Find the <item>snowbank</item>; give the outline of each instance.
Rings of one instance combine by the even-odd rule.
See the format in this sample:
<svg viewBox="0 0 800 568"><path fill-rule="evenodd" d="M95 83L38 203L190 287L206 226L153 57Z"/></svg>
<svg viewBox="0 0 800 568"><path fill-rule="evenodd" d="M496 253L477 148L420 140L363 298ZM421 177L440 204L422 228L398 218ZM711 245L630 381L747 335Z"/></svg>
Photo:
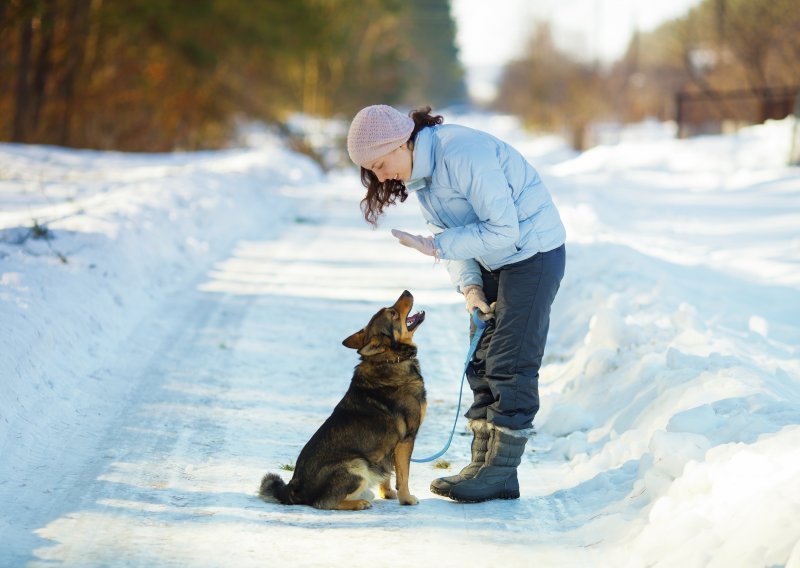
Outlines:
<svg viewBox="0 0 800 568"><path fill-rule="evenodd" d="M797 444L800 402L800 176L797 168L785 167L792 120L746 129L737 135L680 141L659 139L599 147L546 170L568 227L570 246L568 276L556 302L548 369L543 374L544 404L539 420L538 451L565 461L561 474L578 499L589 498L600 478L619 471L612 485L619 496L580 529L614 565L717 566L799 565L800 448Z"/></svg>
<svg viewBox="0 0 800 568"><path fill-rule="evenodd" d="M255 225L272 225L276 233L288 211L280 190L284 187L319 181L320 171L307 159L284 151L274 139L257 149L168 155L132 155L6 144L0 146L0 371L5 386L0 393L0 453L5 471L24 472L30 453L46 452L52 440L59 440L65 428L91 429L92 418L112 412L129 387L111 372L115 352L139 322L147 320L169 294L187 286ZM34 226L47 228L46 237L36 237Z"/></svg>

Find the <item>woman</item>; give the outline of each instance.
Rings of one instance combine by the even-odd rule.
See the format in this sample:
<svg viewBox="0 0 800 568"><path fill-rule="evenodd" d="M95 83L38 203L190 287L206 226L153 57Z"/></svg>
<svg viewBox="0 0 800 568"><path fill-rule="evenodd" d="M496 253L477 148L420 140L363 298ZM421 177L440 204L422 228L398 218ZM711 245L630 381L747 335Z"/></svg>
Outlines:
<svg viewBox="0 0 800 568"><path fill-rule="evenodd" d="M550 308L565 270L565 230L549 193L535 169L511 146L484 132L457 125L444 125L442 117L430 115L430 107L405 115L387 105L373 105L360 110L351 123L347 140L349 156L361 169L361 179L368 192L360 204L366 220L375 226L385 207L416 192L424 217L434 236L421 236L393 230L400 243L445 261L455 289L464 295L468 313L477 308L488 324L466 374L475 399L467 414L473 434L471 463L458 474L432 481L431 491L462 502L476 502L500 498L519 498L517 471L539 402L538 377L549 325Z"/></svg>

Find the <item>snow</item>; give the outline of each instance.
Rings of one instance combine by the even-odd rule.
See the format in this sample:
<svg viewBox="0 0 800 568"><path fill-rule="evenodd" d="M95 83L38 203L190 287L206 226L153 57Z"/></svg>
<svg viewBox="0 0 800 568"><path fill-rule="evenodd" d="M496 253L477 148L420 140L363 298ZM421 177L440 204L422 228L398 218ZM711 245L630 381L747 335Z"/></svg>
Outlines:
<svg viewBox="0 0 800 568"><path fill-rule="evenodd" d="M571 153L558 138L528 136L509 117L445 117L492 131L526 152L550 186L568 229L567 273L556 301L541 380L542 406L519 473L522 499L462 506L428 492L430 479L448 473L429 464L412 464L411 490L421 501L415 508L378 500L372 510L354 513L265 504L255 496L261 475L291 463L347 387L357 356L340 342L407 287L428 317L416 336L430 404L414 456L428 456L442 447L452 423L467 345L468 317L442 266L395 242L388 229L425 230L413 199L391 210L377 231L360 217L361 188L355 170L322 171L269 136L254 136L246 149L167 155L131 155L0 144L0 412L0 566L279 566L468 565L480 560L524 566L800 566L800 180L800 170L786 166L793 121L776 121L731 135L674 140L664 125L645 125L583 154ZM464 418L446 459L456 471L469 455ZM34 237L33 224L48 227L50 239Z"/></svg>

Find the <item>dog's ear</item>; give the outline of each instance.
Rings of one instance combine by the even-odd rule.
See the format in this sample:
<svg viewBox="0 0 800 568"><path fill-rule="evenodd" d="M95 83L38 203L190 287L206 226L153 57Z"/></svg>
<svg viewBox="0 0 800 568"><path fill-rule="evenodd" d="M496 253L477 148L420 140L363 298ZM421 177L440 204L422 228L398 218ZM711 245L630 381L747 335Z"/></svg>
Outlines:
<svg viewBox="0 0 800 568"><path fill-rule="evenodd" d="M386 347L380 337L374 337L367 343L365 343L366 335L366 331L363 329L345 339L342 343L344 346L352 349L356 349L361 356L368 356L375 355L385 351Z"/></svg>
<svg viewBox="0 0 800 568"><path fill-rule="evenodd" d="M362 329L343 340L342 344L346 347L353 349L360 350L364 345L365 335L365 331L366 330Z"/></svg>
<svg viewBox="0 0 800 568"><path fill-rule="evenodd" d="M369 342L364 345L359 350L358 348L358 353L363 356L370 356L379 354L385 352L387 348L385 341L383 336L376 336L371 338Z"/></svg>

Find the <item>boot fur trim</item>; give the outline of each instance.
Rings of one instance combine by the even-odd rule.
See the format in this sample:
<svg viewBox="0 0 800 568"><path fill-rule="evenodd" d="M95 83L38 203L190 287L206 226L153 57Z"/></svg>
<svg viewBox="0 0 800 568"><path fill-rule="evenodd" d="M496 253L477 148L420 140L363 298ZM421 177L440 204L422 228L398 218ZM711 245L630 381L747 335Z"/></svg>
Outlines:
<svg viewBox="0 0 800 568"><path fill-rule="evenodd" d="M515 430L511 429L507 427L499 426L487 422L488 427L495 430L499 431L511 436L518 438L524 438L528 439L537 433L534 428L530 428Z"/></svg>
<svg viewBox="0 0 800 568"><path fill-rule="evenodd" d="M481 432L489 432L491 428L491 424L485 420L481 419L470 419L468 422L468 428L472 431L476 433Z"/></svg>

